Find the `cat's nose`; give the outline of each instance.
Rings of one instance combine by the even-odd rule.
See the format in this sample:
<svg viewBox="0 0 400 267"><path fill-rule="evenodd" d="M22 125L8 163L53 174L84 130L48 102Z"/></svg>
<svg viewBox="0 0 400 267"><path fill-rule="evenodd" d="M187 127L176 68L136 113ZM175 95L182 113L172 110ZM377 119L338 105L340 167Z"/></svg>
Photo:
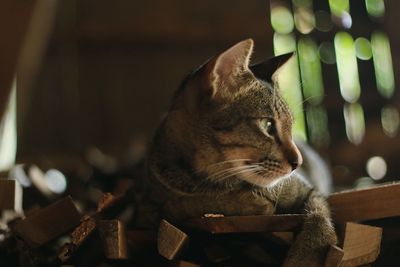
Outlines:
<svg viewBox="0 0 400 267"><path fill-rule="evenodd" d="M294 170L298 168L296 167L298 167L302 164L297 160L293 160L295 161L290 161L289 163L291 166L293 171Z"/></svg>
<svg viewBox="0 0 400 267"><path fill-rule="evenodd" d="M294 170L300 166L303 162L303 159L301 154L299 150L293 141L291 142L290 142L286 152L288 162L292 168L292 170Z"/></svg>

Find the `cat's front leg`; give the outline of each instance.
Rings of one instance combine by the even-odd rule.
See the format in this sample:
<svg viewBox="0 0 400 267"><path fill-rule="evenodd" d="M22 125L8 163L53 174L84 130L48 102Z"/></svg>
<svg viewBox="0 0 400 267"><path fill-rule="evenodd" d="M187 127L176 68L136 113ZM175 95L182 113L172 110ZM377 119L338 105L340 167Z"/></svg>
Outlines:
<svg viewBox="0 0 400 267"><path fill-rule="evenodd" d="M294 243L288 253L283 266L288 267L307 266L322 266L328 247L337 243L335 231L330 218L330 211L325 198L315 191L312 191L309 195L305 203L304 212L306 216L303 226L296 238Z"/></svg>

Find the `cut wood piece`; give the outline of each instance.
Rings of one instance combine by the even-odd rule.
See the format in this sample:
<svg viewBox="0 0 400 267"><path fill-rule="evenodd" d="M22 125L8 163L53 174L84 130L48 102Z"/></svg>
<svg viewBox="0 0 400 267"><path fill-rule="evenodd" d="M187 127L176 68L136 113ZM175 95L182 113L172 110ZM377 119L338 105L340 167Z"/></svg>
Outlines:
<svg viewBox="0 0 400 267"><path fill-rule="evenodd" d="M349 221L357 222L366 220L386 218L387 217L400 216L400 183L392 183L365 189L352 190L331 194L328 200L332 211L333 220L337 223L343 223Z"/></svg>
<svg viewBox="0 0 400 267"><path fill-rule="evenodd" d="M165 220L162 220L159 227L157 241L158 252L164 257L170 260L174 259L181 253L188 243L189 237L182 231Z"/></svg>
<svg viewBox="0 0 400 267"><path fill-rule="evenodd" d="M340 266L341 263L344 255L344 250L334 245L329 248L325 261L324 266L325 267L336 267Z"/></svg>
<svg viewBox="0 0 400 267"><path fill-rule="evenodd" d="M377 258L380 252L380 248L382 235L382 228L364 225L353 223L346 223L344 230L343 249L344 253L342 261L340 266L357 266L366 264L374 262Z"/></svg>
<svg viewBox="0 0 400 267"><path fill-rule="evenodd" d="M77 226L71 234L71 241L67 243L64 244L60 249L58 254L58 258L63 262L67 261L70 258L74 251L76 251L83 243L94 231L96 228L96 223L94 219L92 217L88 216L84 216L81 220L80 224Z"/></svg>
<svg viewBox="0 0 400 267"><path fill-rule="evenodd" d="M284 215L263 215L241 216L217 217L210 217L194 219L189 221L184 225L192 229L206 231L214 234L227 233L259 232L286 232L294 230L301 225L304 219L304 215L300 214L288 214Z"/></svg>
<svg viewBox="0 0 400 267"><path fill-rule="evenodd" d="M128 255L126 238L124 225L118 220L100 220L98 223L98 228L103 245L105 255L107 259L128 259Z"/></svg>
<svg viewBox="0 0 400 267"><path fill-rule="evenodd" d="M14 180L4 179L0 179L0 210L3 209L7 209L12 210L18 212L22 212L22 189L18 181Z"/></svg>
<svg viewBox="0 0 400 267"><path fill-rule="evenodd" d="M16 223L13 229L17 235L18 235L32 247L38 247L48 242L74 228L80 223L81 216L70 197L67 197L54 203L34 213L30 216Z"/></svg>

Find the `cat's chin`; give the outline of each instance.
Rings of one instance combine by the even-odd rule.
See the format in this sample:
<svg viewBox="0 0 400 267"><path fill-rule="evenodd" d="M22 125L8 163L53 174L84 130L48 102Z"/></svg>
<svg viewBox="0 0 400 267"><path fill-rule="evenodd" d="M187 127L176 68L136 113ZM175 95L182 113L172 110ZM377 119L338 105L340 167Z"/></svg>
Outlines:
<svg viewBox="0 0 400 267"><path fill-rule="evenodd" d="M275 177L267 177L260 175L242 175L238 178L249 183L256 186L264 188L274 187L275 186L284 180L290 177L293 172L290 172L286 174L281 176Z"/></svg>

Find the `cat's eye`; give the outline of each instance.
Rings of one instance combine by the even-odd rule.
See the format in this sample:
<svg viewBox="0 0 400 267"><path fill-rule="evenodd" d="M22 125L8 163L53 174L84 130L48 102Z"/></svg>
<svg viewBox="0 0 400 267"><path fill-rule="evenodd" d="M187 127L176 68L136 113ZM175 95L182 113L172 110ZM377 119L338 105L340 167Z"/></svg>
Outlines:
<svg viewBox="0 0 400 267"><path fill-rule="evenodd" d="M261 118L263 119L259 119L259 125L264 134L271 136L273 136L275 131L274 127L274 123L272 119L268 118Z"/></svg>

